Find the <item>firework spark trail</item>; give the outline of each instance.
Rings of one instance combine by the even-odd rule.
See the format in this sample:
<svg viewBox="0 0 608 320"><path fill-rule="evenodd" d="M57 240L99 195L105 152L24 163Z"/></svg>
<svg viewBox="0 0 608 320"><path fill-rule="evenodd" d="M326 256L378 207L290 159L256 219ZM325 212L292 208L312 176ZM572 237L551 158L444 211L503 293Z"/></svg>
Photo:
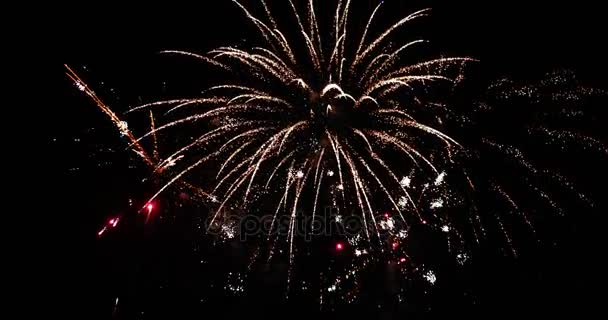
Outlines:
<svg viewBox="0 0 608 320"><path fill-rule="evenodd" d="M532 135L538 135L546 138L545 143L553 143L560 144L563 149L564 143L569 143L601 153L605 156L608 156L608 144L605 143L593 137L576 132L565 130L552 130L542 127L538 127L534 128L531 128L527 131Z"/></svg>
<svg viewBox="0 0 608 320"><path fill-rule="evenodd" d="M314 221L317 207L318 205L318 201L320 188L322 184L323 177L324 175L325 170L324 167L321 171L321 175L319 178L318 182L314 182L316 183L316 190L313 204L312 221Z"/></svg>
<svg viewBox="0 0 608 320"><path fill-rule="evenodd" d="M319 27L316 16L314 6L313 0L309 0L308 5L309 15L308 13L310 24L310 32L311 36L316 43L318 49L320 62L323 64L323 51L322 42L320 36Z"/></svg>
<svg viewBox="0 0 608 320"><path fill-rule="evenodd" d="M345 152L339 144L336 145L340 153L345 159L351 171L352 178L356 188L359 197L359 192L363 196L364 202L367 205L368 213L372 219L375 230L376 228L377 238L379 242L381 238L378 229L373 210L367 195L367 191L356 167L356 166L351 158L348 153ZM359 198L363 216L365 217L365 212L362 206ZM366 230L368 225L364 219L365 225Z"/></svg>
<svg viewBox="0 0 608 320"><path fill-rule="evenodd" d="M380 179L364 160L360 157L358 157L359 160L367 170L370 174L376 181L377 183L386 195L388 200L389 200L403 221L405 221L405 219L401 210L395 201L390 193L384 185Z"/></svg>
<svg viewBox="0 0 608 320"><path fill-rule="evenodd" d="M258 154L245 158L238 164L232 167L232 170L230 171L220 180L218 182L215 186L211 194L215 194L218 190L223 184L224 182L228 181L228 179L240 169L252 161L254 161L257 155Z"/></svg>
<svg viewBox="0 0 608 320"><path fill-rule="evenodd" d="M238 165L234 167L232 171L225 176L220 182L220 184L225 180L232 174L235 172L242 166L249 163L249 167L247 171L240 176L242 177L250 172L253 172L259 166L253 166L251 165L259 155L264 153L267 151L268 147L276 143L276 138L278 135L277 133L276 135L267 140L263 143L251 157L245 159ZM233 183L229 188L229 190L233 188L239 181L240 178L233 182ZM218 190L219 184L218 184L214 190Z"/></svg>
<svg viewBox="0 0 608 320"><path fill-rule="evenodd" d="M281 59L277 56L277 54L265 48L259 47L254 47L253 50L256 51L260 51L260 53L266 54L268 55L268 59L274 60L274 63L278 64L278 68L279 68L285 71L293 77L295 78L296 76L296 72L290 67Z"/></svg>
<svg viewBox="0 0 608 320"><path fill-rule="evenodd" d="M105 114L109 116L112 121L119 130L122 133L128 138L134 148L133 147L134 152L138 155L150 166L154 166L154 162L148 155L145 150L138 142L132 133L129 129L125 129L122 125L123 121L99 98L94 91L90 89L82 79L76 74L74 70L70 68L67 64L63 64L67 70L66 75L73 81L89 96L90 96L97 105Z"/></svg>
<svg viewBox="0 0 608 320"><path fill-rule="evenodd" d="M265 0L260 0L261 4L262 3L266 16L269 20L272 26L272 28L276 29L278 28L277 25L276 21L274 19L273 15L272 15L268 6Z"/></svg>
<svg viewBox="0 0 608 320"><path fill-rule="evenodd" d="M391 143L395 146L405 154L416 164L418 163L411 153L415 155L425 162L433 171L433 172L438 173L438 171L434 165L430 161L430 160L425 157L421 154L414 148L413 148L404 142L398 139L393 136L386 134L386 133L373 130L367 130L368 133L378 138L383 141Z"/></svg>
<svg viewBox="0 0 608 320"><path fill-rule="evenodd" d="M529 218L527 213L522 210L512 198L500 185L492 183L492 187L497 193L498 194L503 197L516 213L518 213L524 220L532 232L536 233L536 231L532 223Z"/></svg>
<svg viewBox="0 0 608 320"><path fill-rule="evenodd" d="M359 56L360 53L362 49L371 25L377 12L380 8L384 2L382 0L376 7L371 14L367 24L362 35L357 51L355 52L355 56ZM351 66L351 70L352 72L352 68Z"/></svg>
<svg viewBox="0 0 608 320"><path fill-rule="evenodd" d="M345 203L344 186L344 181L343 177L342 170L340 155L338 151L337 142L335 142L333 137L329 131L325 130L325 132L331 144L336 160L337 165L340 184L341 188L340 189L342 197L343 204Z"/></svg>
<svg viewBox="0 0 608 320"><path fill-rule="evenodd" d="M325 148L322 148L320 154L319 154L317 163L315 173L314 183L316 184L317 181L319 176L319 170L321 163L322 160L325 153Z"/></svg>
<svg viewBox="0 0 608 320"><path fill-rule="evenodd" d="M283 137L279 146L279 153L281 148L287 137L295 128L306 123L304 122L298 122L298 123L288 128L281 131L273 136L269 141L268 145L264 149L261 156L256 165L249 183L244 197L246 199L250 191L257 172L258 172L260 166L266 159L267 154L276 147L276 143L282 135Z"/></svg>
<svg viewBox="0 0 608 320"><path fill-rule="evenodd" d="M199 101L204 102L205 102L211 99L173 99L175 100L170 100L158 101L131 108L131 109L126 112L127 113L133 112L144 109L149 108L156 106L167 105L186 103L194 103Z"/></svg>
<svg viewBox="0 0 608 320"><path fill-rule="evenodd" d="M178 150L162 161L157 165L157 169L161 168L177 156L185 152L191 148L200 145L213 139L218 137L222 137L224 135L224 131L229 131L227 130L235 129L235 125L227 125L214 129L202 135L196 139L191 143L185 146ZM153 137L155 134L155 129L151 130ZM223 150L224 145L219 151ZM246 125L245 123L241 125ZM232 140L228 142L233 142Z"/></svg>
<svg viewBox="0 0 608 320"><path fill-rule="evenodd" d="M419 17L426 16L426 12L431 10L427 8L428 9L423 9L413 13L406 17L401 20L388 29L380 36L370 44L366 48L362 53L356 55L352 65L354 67L363 59L368 55L385 39L393 32L404 24Z"/></svg>
<svg viewBox="0 0 608 320"><path fill-rule="evenodd" d="M153 137L153 151L152 155L156 162L159 158L158 141L156 134L154 134ZM150 118L150 126L151 130L154 130L156 126L154 116L152 111L149 112Z"/></svg>
<svg viewBox="0 0 608 320"><path fill-rule="evenodd" d="M408 200L408 203L411 204L412 208L421 220L420 213L410 194L400 182L396 175L395 174L385 162L375 153L371 153L371 157L379 163L386 171L393 180L395 182L399 185L401 190L406 196Z"/></svg>
<svg viewBox="0 0 608 320"><path fill-rule="evenodd" d="M316 71L320 73L320 63L319 56L313 43L308 35L302 22L295 6L292 0L288 0L291 7L297 22L301 35L304 37L309 56L311 60Z"/></svg>
<svg viewBox="0 0 608 320"><path fill-rule="evenodd" d="M391 67L395 63L398 58L400 53L413 46L420 43L428 43L424 40L415 40L404 45L385 58L379 65L376 70L369 79L366 79L365 74L362 78L362 83L363 87L369 87L371 83L373 83L377 81L379 77L383 74L386 69Z"/></svg>
<svg viewBox="0 0 608 320"><path fill-rule="evenodd" d="M247 131L236 136L227 142L227 143L220 147L220 151L224 149L228 145L233 142L241 138L246 137L251 137L257 133L273 129L275 127L263 127ZM248 141L243 144L228 157L222 165L218 171L216 178L221 174L231 160L248 146L255 141Z"/></svg>
<svg viewBox="0 0 608 320"><path fill-rule="evenodd" d="M369 83L365 83L364 80L374 76L378 69L378 64L382 63L383 61L384 60L391 56L387 54L381 54L372 59L371 61L364 70L360 79L361 80L356 83L361 87L369 87Z"/></svg>
<svg viewBox="0 0 608 320"><path fill-rule="evenodd" d="M539 173L538 169L529 161L525 157L522 151L512 146L503 145L489 140L485 138L481 140L487 145L492 147L496 150L501 152L503 155L508 156L513 163L521 167L526 169L532 176L537 177ZM535 194L539 196L549 204L553 208L559 213L561 210L555 202L546 192L539 189L533 184L528 182L528 176L522 176L522 178L531 189L535 191L534 195Z"/></svg>
<svg viewBox="0 0 608 320"><path fill-rule="evenodd" d="M297 65L294 54L286 40L284 36L280 32L277 27L272 30L265 24L250 14L248 10L241 4L237 1L233 0L233 4L234 3L241 8L246 15L249 20L254 23L258 29L260 33L270 45L274 48L275 46L269 35L270 34L275 41L280 44L280 47L290 60L293 65ZM269 16L271 14L268 12Z"/></svg>
<svg viewBox="0 0 608 320"><path fill-rule="evenodd" d="M288 154L280 161L272 172L267 181L265 186L266 190L268 188L270 183L277 172L281 167L287 161L295 154L295 151L293 151Z"/></svg>
<svg viewBox="0 0 608 320"><path fill-rule="evenodd" d="M365 95L370 95L380 89L388 87L392 90L395 90L403 86L411 88L411 84L410 83L418 81L423 82L426 80L428 81L435 80L445 80L450 82L453 80L445 76L431 75L425 75L421 76L413 75L408 75L406 76L396 77L384 80L377 82L371 86L365 91ZM385 91L381 91L382 94Z"/></svg>
<svg viewBox="0 0 608 320"><path fill-rule="evenodd" d="M295 222L297 210L298 205L302 191L306 183L306 181L311 171L312 166L308 166L306 173L302 179L299 183L295 196L292 212L290 219L289 243L289 247L290 265L291 266L293 265L294 253L293 249L294 237L295 231L294 233ZM304 167L306 167L308 162L305 162Z"/></svg>
<svg viewBox="0 0 608 320"><path fill-rule="evenodd" d="M401 110L391 109L380 109L374 112L381 114L386 114L388 115L393 114L405 117L410 121L415 121L413 117L409 114Z"/></svg>
<svg viewBox="0 0 608 320"><path fill-rule="evenodd" d="M228 71L230 70L227 66L215 60L206 57L201 55L190 52L175 50L166 50L159 52L162 54L173 54L182 55L195 58L209 64Z"/></svg>

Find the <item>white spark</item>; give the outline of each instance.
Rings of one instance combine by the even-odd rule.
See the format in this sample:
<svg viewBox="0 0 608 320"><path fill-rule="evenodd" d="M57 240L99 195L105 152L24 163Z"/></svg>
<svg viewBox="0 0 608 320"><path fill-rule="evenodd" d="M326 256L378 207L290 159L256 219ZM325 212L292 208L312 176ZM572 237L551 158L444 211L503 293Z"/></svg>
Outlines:
<svg viewBox="0 0 608 320"><path fill-rule="evenodd" d="M400 185L403 187L409 187L411 183L411 178L407 177L403 177L401 181L400 180Z"/></svg>
<svg viewBox="0 0 608 320"><path fill-rule="evenodd" d="M407 238L408 234L406 230L400 230L398 234L398 237L402 239Z"/></svg>
<svg viewBox="0 0 608 320"><path fill-rule="evenodd" d="M329 171L328 169L327 176L332 177L334 176L334 171L330 170Z"/></svg>
<svg viewBox="0 0 608 320"><path fill-rule="evenodd" d="M431 202L430 207L431 209L442 208L444 204L443 200L442 199L438 199Z"/></svg>
<svg viewBox="0 0 608 320"><path fill-rule="evenodd" d="M221 228L224 235L227 239L232 239L235 237L236 233L234 229L231 225L225 224L221 226Z"/></svg>
<svg viewBox="0 0 608 320"><path fill-rule="evenodd" d="M407 203L407 198L404 196L400 197L400 198L398 202L398 206L403 209L404 208L406 207Z"/></svg>
<svg viewBox="0 0 608 320"><path fill-rule="evenodd" d="M83 91L85 91L86 87L85 86L82 82L78 81L76 81L75 84L78 89L78 90Z"/></svg>
<svg viewBox="0 0 608 320"><path fill-rule="evenodd" d="M462 265L467 261L469 257L468 256L466 253L459 253L458 255L457 253L456 259L459 264Z"/></svg>
<svg viewBox="0 0 608 320"><path fill-rule="evenodd" d="M118 127L121 132L122 135L128 135L129 131L128 127L128 123L125 121L122 121L118 122Z"/></svg>
<svg viewBox="0 0 608 320"><path fill-rule="evenodd" d="M328 292L332 292L336 290L336 285L334 285L330 286L327 290Z"/></svg>
<svg viewBox="0 0 608 320"><path fill-rule="evenodd" d="M441 227L441 231L447 233L451 230L450 229L449 226L445 225Z"/></svg>
<svg viewBox="0 0 608 320"><path fill-rule="evenodd" d="M241 274L239 273L238 272L235 276L231 271L228 276L227 284L223 287L227 290L231 291L233 293L238 294L243 293L245 289L244 286L244 280Z"/></svg>
<svg viewBox="0 0 608 320"><path fill-rule="evenodd" d="M445 172L441 172L437 177L434 183L436 187L437 186L438 186L443 183L445 176L446 175Z"/></svg>
<svg viewBox="0 0 608 320"><path fill-rule="evenodd" d="M304 172L300 170L296 172L296 177L301 179L302 178L304 177Z"/></svg>
<svg viewBox="0 0 608 320"><path fill-rule="evenodd" d="M340 190L344 190L344 186L341 184L340 184L336 187Z"/></svg>
<svg viewBox="0 0 608 320"><path fill-rule="evenodd" d="M436 281L436 276L432 270L430 270L423 275L423 276L430 284L434 284Z"/></svg>
<svg viewBox="0 0 608 320"><path fill-rule="evenodd" d="M384 222L384 220L380 222L380 227L384 230L393 230L394 228L394 221L392 217L391 218L387 218Z"/></svg>
<svg viewBox="0 0 608 320"><path fill-rule="evenodd" d="M166 164L162 167L164 168L168 168L176 165L177 161L183 158L184 156L185 155L180 155L175 158L171 157L166 160Z"/></svg>
<svg viewBox="0 0 608 320"><path fill-rule="evenodd" d="M336 215L335 217L335 221L338 223L342 223L342 216L340 215Z"/></svg>

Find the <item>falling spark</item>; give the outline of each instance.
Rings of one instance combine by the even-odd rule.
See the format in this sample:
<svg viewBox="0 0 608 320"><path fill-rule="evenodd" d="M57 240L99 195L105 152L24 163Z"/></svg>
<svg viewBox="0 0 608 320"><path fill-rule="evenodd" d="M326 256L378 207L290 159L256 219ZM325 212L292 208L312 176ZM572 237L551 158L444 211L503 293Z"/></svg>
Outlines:
<svg viewBox="0 0 608 320"><path fill-rule="evenodd" d="M403 197L400 197L398 202L398 206L402 209L406 208L408 202L406 197L405 196L401 196Z"/></svg>
<svg viewBox="0 0 608 320"><path fill-rule="evenodd" d="M438 199L431 202L430 207L432 209L442 208L444 205L444 203L442 199Z"/></svg>
<svg viewBox="0 0 608 320"><path fill-rule="evenodd" d="M434 185L437 186L441 185L443 183L445 176L445 172L441 172L437 177L435 180Z"/></svg>
<svg viewBox="0 0 608 320"><path fill-rule="evenodd" d="M462 265L468 261L469 257L467 254L463 253L458 253L456 257L456 262L457 260L458 264Z"/></svg>
<svg viewBox="0 0 608 320"><path fill-rule="evenodd" d="M86 89L85 85L81 82L79 81L75 81L75 84L78 89L78 90L83 91L87 90Z"/></svg>
<svg viewBox="0 0 608 320"><path fill-rule="evenodd" d="M412 180L408 177L403 177L401 181L400 180L400 185L403 187L410 187L411 181Z"/></svg>
<svg viewBox="0 0 608 320"><path fill-rule="evenodd" d="M436 280L437 280L436 276L432 270L428 270L423 276L431 285L435 284Z"/></svg>

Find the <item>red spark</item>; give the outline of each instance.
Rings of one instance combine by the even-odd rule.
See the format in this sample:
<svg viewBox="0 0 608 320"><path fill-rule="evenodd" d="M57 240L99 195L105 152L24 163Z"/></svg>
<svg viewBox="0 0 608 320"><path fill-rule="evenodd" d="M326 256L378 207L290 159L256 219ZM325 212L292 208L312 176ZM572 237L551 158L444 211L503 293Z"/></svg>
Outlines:
<svg viewBox="0 0 608 320"><path fill-rule="evenodd" d="M342 251L344 249L344 245L340 242L339 241L336 245L336 250L338 251Z"/></svg>
<svg viewBox="0 0 608 320"><path fill-rule="evenodd" d="M400 258L399 262L400 260L400 263L403 263L407 260L405 259L407 258L404 257Z"/></svg>
<svg viewBox="0 0 608 320"><path fill-rule="evenodd" d="M398 242L393 242L392 245L393 250L398 249L396 248L400 245L399 244Z"/></svg>

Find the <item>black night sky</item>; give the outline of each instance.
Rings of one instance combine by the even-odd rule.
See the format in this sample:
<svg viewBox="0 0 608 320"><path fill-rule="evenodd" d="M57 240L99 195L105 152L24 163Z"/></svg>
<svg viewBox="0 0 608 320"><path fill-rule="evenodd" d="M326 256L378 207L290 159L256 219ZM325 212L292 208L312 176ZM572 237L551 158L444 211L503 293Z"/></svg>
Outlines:
<svg viewBox="0 0 608 320"><path fill-rule="evenodd" d="M62 248L55 264L57 283L66 290L59 316L87 319L123 319L284 318L301 317L390 319L538 317L545 318L569 314L580 319L601 310L603 287L598 283L605 270L601 267L604 231L599 219L606 211L606 190L600 172L606 168L606 156L592 156L585 153L564 155L540 154L552 163L564 163L564 170L597 203L594 209L567 202L563 218L553 213L541 214L537 238L516 230L512 236L518 247L518 258L511 256L502 239L494 236L472 249L472 260L461 267L441 256L428 258L441 266L437 282L431 289L410 284L404 302L399 304L391 294L390 276L379 266L363 276L364 290L358 303L319 306L318 294L297 294L285 301L283 290L284 266L273 266L247 275L245 294L232 294L223 289L227 271L242 268L244 245L232 243L218 247L207 245L195 226L207 209L188 203L178 209L174 200L160 199L157 208L162 214L144 224L128 201L139 207L154 192L155 184L142 180L151 174L126 148L126 144L106 116L64 75L63 62L72 66L112 109L121 111L140 103L198 93L215 81L205 66L180 57L158 55L161 50L176 49L202 53L222 45L255 43L249 24L229 0L217 0L185 5L169 2L128 5L124 3L91 3L81 8L67 8L51 30L60 54L54 73L61 104L42 111L45 121L50 181L54 181L48 206L63 216ZM571 70L581 85L606 90L606 25L602 1L453 1L385 0L391 9L382 18L386 24L418 9L432 7L432 16L411 30L417 36L431 41L430 52L454 56L465 55L481 60L473 87L477 88L503 77L534 83L555 70ZM592 134L606 146L606 99L589 101L587 112L591 125L580 130ZM298 268L314 274L331 258L343 263L334 251L320 249L325 254ZM364 24L377 1L357 0L354 20ZM96 235L112 214L125 214L122 223L105 238ZM525 103L504 114L502 126L507 130L509 121L518 116ZM425 249L435 253L433 242ZM327 243L313 243L322 249Z"/></svg>

